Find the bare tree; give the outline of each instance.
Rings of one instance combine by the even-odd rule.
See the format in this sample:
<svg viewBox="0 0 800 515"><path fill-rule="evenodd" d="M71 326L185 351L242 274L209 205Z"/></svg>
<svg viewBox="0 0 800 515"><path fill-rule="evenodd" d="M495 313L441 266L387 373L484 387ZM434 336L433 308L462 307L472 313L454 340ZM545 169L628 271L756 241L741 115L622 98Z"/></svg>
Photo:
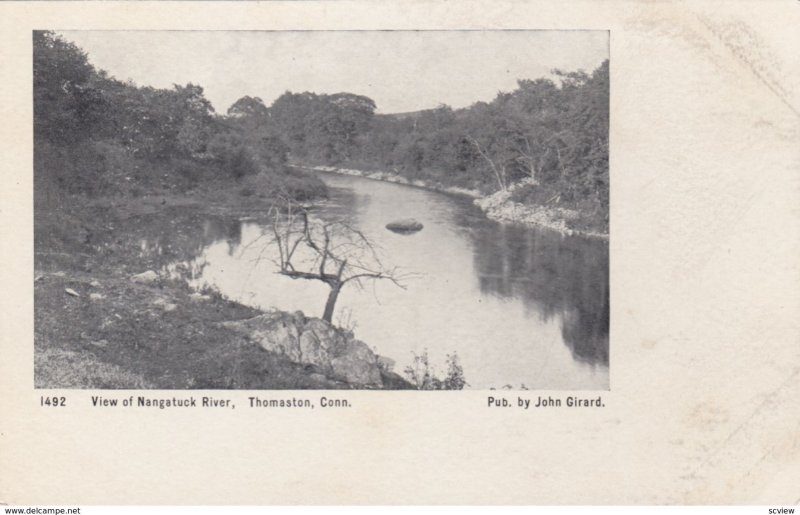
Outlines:
<svg viewBox="0 0 800 515"><path fill-rule="evenodd" d="M492 159L486 148L482 148L477 139L469 135L465 138L474 146L480 156L488 163L500 189L504 191L508 189L506 168L505 163L502 159Z"/></svg>
<svg viewBox="0 0 800 515"><path fill-rule="evenodd" d="M308 209L287 203L285 207L273 209L273 221L272 225L273 243L277 246L279 273L293 279L304 279L325 282L330 288L322 318L331 324L336 301L343 287L351 282L362 287L365 281L387 280L405 289L401 281L410 274L401 275L397 268L388 268L383 265L374 244L361 232L343 221L325 222L310 219Z"/></svg>

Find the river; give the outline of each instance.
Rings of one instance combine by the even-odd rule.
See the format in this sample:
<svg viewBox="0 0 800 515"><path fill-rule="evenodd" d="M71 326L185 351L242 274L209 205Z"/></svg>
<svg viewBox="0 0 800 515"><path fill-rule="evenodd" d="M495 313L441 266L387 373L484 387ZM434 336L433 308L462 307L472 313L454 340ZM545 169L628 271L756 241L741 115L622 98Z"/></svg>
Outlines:
<svg viewBox="0 0 800 515"><path fill-rule="evenodd" d="M412 275L401 288L388 281L372 282L362 289L348 285L339 297L333 322L354 329L356 337L368 343L376 352L395 360L398 374L424 351L442 376L448 355L457 355L470 389L609 389L608 318L609 314L608 241L564 236L553 231L502 224L486 219L468 198L447 195L423 189L357 177L319 173L330 189L330 199L314 207L314 215L326 221L345 219L378 245L386 263ZM308 316L321 316L329 287L318 281L294 280L277 274L265 244L269 227L246 221L224 229L235 237L219 238L204 247L188 265L194 270L194 284L211 284L229 298L264 309L301 310ZM424 224L424 230L410 235L395 234L384 227L389 221L412 216Z"/></svg>

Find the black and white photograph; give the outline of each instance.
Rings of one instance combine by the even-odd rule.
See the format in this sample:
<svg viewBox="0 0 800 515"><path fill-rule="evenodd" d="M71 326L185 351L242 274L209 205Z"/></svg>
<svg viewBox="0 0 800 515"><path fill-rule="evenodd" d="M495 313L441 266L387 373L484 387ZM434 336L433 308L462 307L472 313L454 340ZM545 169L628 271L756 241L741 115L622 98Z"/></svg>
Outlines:
<svg viewBox="0 0 800 515"><path fill-rule="evenodd" d="M800 210L800 31L800 3L793 0L561 2L557 0L121 1L22 2L0 2L0 44L3 167L0 338L0 505L19 513L81 513L109 507L266 510L315 506L325 510L392 507L600 511L649 506L787 514L797 509L800 462Z"/></svg>
<svg viewBox="0 0 800 515"><path fill-rule="evenodd" d="M33 37L34 210L34 386L39 389L448 390L610 390L609 188L609 32L604 30L480 30L224 31L34 30Z"/></svg>

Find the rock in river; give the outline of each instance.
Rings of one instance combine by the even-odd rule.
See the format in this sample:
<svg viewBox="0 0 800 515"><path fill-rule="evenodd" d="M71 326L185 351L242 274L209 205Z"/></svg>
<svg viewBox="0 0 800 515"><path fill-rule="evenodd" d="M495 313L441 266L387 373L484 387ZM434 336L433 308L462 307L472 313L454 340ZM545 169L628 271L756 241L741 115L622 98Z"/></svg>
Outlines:
<svg viewBox="0 0 800 515"><path fill-rule="evenodd" d="M386 225L387 229L396 233L405 234L415 233L423 229L423 224L412 218L408 218L410 219L405 219L393 221Z"/></svg>

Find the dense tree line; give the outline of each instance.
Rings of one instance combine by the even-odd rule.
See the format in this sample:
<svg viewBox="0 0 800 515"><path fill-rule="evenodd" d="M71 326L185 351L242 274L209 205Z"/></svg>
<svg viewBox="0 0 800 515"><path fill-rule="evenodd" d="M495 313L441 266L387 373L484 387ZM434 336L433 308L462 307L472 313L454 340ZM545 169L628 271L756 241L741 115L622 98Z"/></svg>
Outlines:
<svg viewBox="0 0 800 515"><path fill-rule="evenodd" d="M490 102L478 102L465 109L445 107L399 115L377 115L373 99L350 93L325 94L285 92L268 107L259 97L242 96L223 115L215 112L199 84L176 85L170 89L156 89L118 80L92 66L83 50L52 32L34 32L34 119L37 179L53 179L63 187L81 192L110 189L127 181L187 189L202 182L260 177L253 187L289 189L298 197L318 193L319 184L304 192L309 180L288 172L288 160L303 164L322 164L394 171L410 179L423 179L447 185L475 188L487 193L513 188L513 199L525 203L546 204L577 209L607 224L608 210L608 109L609 75L608 60L591 73L556 71L555 79L520 80L512 92L501 92Z"/></svg>
<svg viewBox="0 0 800 515"><path fill-rule="evenodd" d="M455 110L447 106L405 115L375 115L375 103L367 97L348 94L326 95L286 92L268 108L262 105L251 114L282 137L296 162L347 166L394 171L411 179L424 179L448 185L476 188L487 193L508 189L526 179L523 187L514 188L514 199L526 203L544 203L580 209L607 223L609 182L608 178L609 68L607 60L592 73L555 71L556 79L519 80L515 91L499 93L492 102L479 102L467 108Z"/></svg>
<svg viewBox="0 0 800 515"><path fill-rule="evenodd" d="M165 188L183 190L220 180L239 181L249 176L259 177L249 183L273 189L291 189L296 196L310 196L324 189L320 182L287 168L288 147L262 123L252 123L263 106L260 100L247 97L231 107L228 116L219 116L204 95L203 87L194 84L176 85L169 89L156 89L118 80L91 65L86 54L74 44L49 31L35 31L33 37L35 168L37 183L76 193L97 194Z"/></svg>

